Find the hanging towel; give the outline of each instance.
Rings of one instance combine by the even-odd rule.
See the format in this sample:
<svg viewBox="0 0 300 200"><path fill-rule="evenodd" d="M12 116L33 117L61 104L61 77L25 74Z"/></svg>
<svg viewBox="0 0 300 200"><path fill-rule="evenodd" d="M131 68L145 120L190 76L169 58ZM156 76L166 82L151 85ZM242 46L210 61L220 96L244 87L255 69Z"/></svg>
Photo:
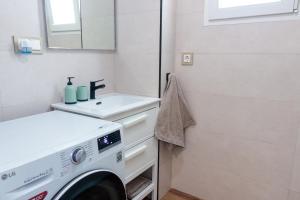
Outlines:
<svg viewBox="0 0 300 200"><path fill-rule="evenodd" d="M157 139L168 143L183 147L185 146L185 140L184 133L186 128L190 126L195 125L195 122L188 109L187 103L185 99L181 88L175 76L176 75L171 74L168 81L167 86L164 92L164 96L162 100L161 107L158 115L158 119L156 124L155 133Z"/></svg>

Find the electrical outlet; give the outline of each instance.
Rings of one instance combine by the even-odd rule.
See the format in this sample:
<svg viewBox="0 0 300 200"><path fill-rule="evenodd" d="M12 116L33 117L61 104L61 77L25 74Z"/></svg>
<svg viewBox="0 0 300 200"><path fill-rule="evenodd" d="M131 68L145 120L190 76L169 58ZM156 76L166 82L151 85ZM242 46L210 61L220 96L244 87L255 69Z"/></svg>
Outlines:
<svg viewBox="0 0 300 200"><path fill-rule="evenodd" d="M189 65L189 66L193 65L193 53L189 53L185 52L186 53L182 53L182 65Z"/></svg>

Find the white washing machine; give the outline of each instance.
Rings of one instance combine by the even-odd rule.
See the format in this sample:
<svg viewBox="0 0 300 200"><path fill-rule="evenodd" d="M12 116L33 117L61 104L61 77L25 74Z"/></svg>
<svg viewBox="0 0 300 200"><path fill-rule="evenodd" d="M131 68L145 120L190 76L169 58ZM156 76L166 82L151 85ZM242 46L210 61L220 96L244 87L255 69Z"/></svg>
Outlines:
<svg viewBox="0 0 300 200"><path fill-rule="evenodd" d="M59 111L55 111L47 113L11 121L0 123L0 199L3 200L117 200L126 200L126 195L125 187L123 183L124 176L123 146L121 125L115 123Z"/></svg>

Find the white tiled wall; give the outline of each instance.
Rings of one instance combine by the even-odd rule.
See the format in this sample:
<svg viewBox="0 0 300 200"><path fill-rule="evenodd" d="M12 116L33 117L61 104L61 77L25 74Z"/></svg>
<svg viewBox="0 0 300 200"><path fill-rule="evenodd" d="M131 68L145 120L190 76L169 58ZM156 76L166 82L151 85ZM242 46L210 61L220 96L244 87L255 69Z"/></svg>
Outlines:
<svg viewBox="0 0 300 200"><path fill-rule="evenodd" d="M176 11L176 1L172 0L163 0L163 7L162 5L163 12L162 21L163 25L162 30L162 54L161 75L162 73L161 80L161 95L163 95L166 83L166 73L174 71L175 57L175 39ZM172 152L168 145L161 143L160 146L160 160L159 183L159 198L161 198L167 193L171 186L171 181L172 173L171 175L172 161Z"/></svg>
<svg viewBox="0 0 300 200"><path fill-rule="evenodd" d="M172 187L207 200L300 200L300 145L299 139L300 117L300 70L299 66L300 58L299 39L300 21L291 21L215 26L203 26L203 0L177 0L176 37L176 64L175 71L179 79L197 122L196 126L187 130L187 148L183 150L177 150L173 156ZM181 66L181 52L194 52L194 67Z"/></svg>
<svg viewBox="0 0 300 200"><path fill-rule="evenodd" d="M176 27L176 1L172 0L164 0L162 6L162 56L161 54L162 58L161 72L162 76L161 83L162 86L161 95L163 95L164 90L166 83L166 73L175 71L174 70L175 60L175 51L176 33L175 35Z"/></svg>
<svg viewBox="0 0 300 200"><path fill-rule="evenodd" d="M119 92L150 96L158 96L159 28L160 4L160 0L148 0L144 1L136 0L123 0L117 1L117 51L81 51L59 50L44 50L44 55L24 56L18 56L13 53L12 36L29 36L42 37L43 41L43 45L45 48L45 32L43 8L43 1L38 0L22 1L12 0L1 3L0 20L1 27L0 36L0 120L6 120L47 111L51 103L61 101L63 96L63 89L66 83L66 76L76 76L74 83L88 85L90 81L105 78L106 89L103 92L113 91L115 89Z"/></svg>
<svg viewBox="0 0 300 200"><path fill-rule="evenodd" d="M105 79L106 88L101 92L108 92L116 90L120 92L157 97L159 82L158 78L159 72L159 44L160 0L117 0L117 50L112 52L106 51L96 51L50 50L46 49L46 39L42 0L31 0L27 1L12 0L1 3L0 22L1 26L0 39L0 121L8 120L39 113L49 111L51 103L63 101L63 89L67 82L66 76L75 76L74 85L88 85L91 80ZM44 50L42 55L19 56L13 53L12 35L42 37ZM174 44L175 36L170 31L175 28L175 19L165 33L167 43L164 47L165 56L163 60L164 72L170 71L174 64ZM163 148L162 159L162 172L166 172L162 177L163 194L169 189L171 173L171 158L168 150ZM171 8L170 15L175 15L175 3Z"/></svg>
<svg viewBox="0 0 300 200"><path fill-rule="evenodd" d="M119 0L117 3L117 51L115 55L115 78L116 90L120 92L157 97L159 84L159 44L160 22L160 0ZM169 26L164 28L162 68L163 74L172 70L174 64L175 28L175 18L171 19L165 19L165 25ZM169 150L163 145L161 145L160 160L159 196L161 197L170 189L171 175L171 155ZM169 8L168 12L163 17L168 17L175 16L175 1L171 0L165 0L165 8ZM164 85L165 78L162 79Z"/></svg>
<svg viewBox="0 0 300 200"><path fill-rule="evenodd" d="M159 69L159 37L160 5L160 0L119 0L117 3L117 51L115 57L115 76L116 90L121 92L156 97L158 96L158 87L159 83L158 79Z"/></svg>
<svg viewBox="0 0 300 200"><path fill-rule="evenodd" d="M1 24L0 39L0 120L6 120L47 111L51 103L61 101L63 96L63 89L67 81L66 76L76 76L74 83L88 85L89 81L104 78L106 79L105 83L107 86L104 91L112 91L114 88L113 82L114 74L114 58L113 53L108 52L90 51L45 50L43 55L21 56L15 55L13 51L12 38L13 35L20 36L34 36L43 38L43 44L45 47L45 34L42 1L38 0L21 1L17 0L1 1L0 24Z"/></svg>

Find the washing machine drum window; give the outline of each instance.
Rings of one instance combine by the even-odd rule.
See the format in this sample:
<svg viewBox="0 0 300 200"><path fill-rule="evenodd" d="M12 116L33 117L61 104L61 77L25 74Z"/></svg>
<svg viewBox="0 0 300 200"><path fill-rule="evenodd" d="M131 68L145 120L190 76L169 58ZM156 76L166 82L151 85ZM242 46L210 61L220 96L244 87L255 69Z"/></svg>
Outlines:
<svg viewBox="0 0 300 200"><path fill-rule="evenodd" d="M55 196L52 200L126 200L126 192L123 184L119 177L112 173L100 171L92 172L83 175L79 177L72 181Z"/></svg>

